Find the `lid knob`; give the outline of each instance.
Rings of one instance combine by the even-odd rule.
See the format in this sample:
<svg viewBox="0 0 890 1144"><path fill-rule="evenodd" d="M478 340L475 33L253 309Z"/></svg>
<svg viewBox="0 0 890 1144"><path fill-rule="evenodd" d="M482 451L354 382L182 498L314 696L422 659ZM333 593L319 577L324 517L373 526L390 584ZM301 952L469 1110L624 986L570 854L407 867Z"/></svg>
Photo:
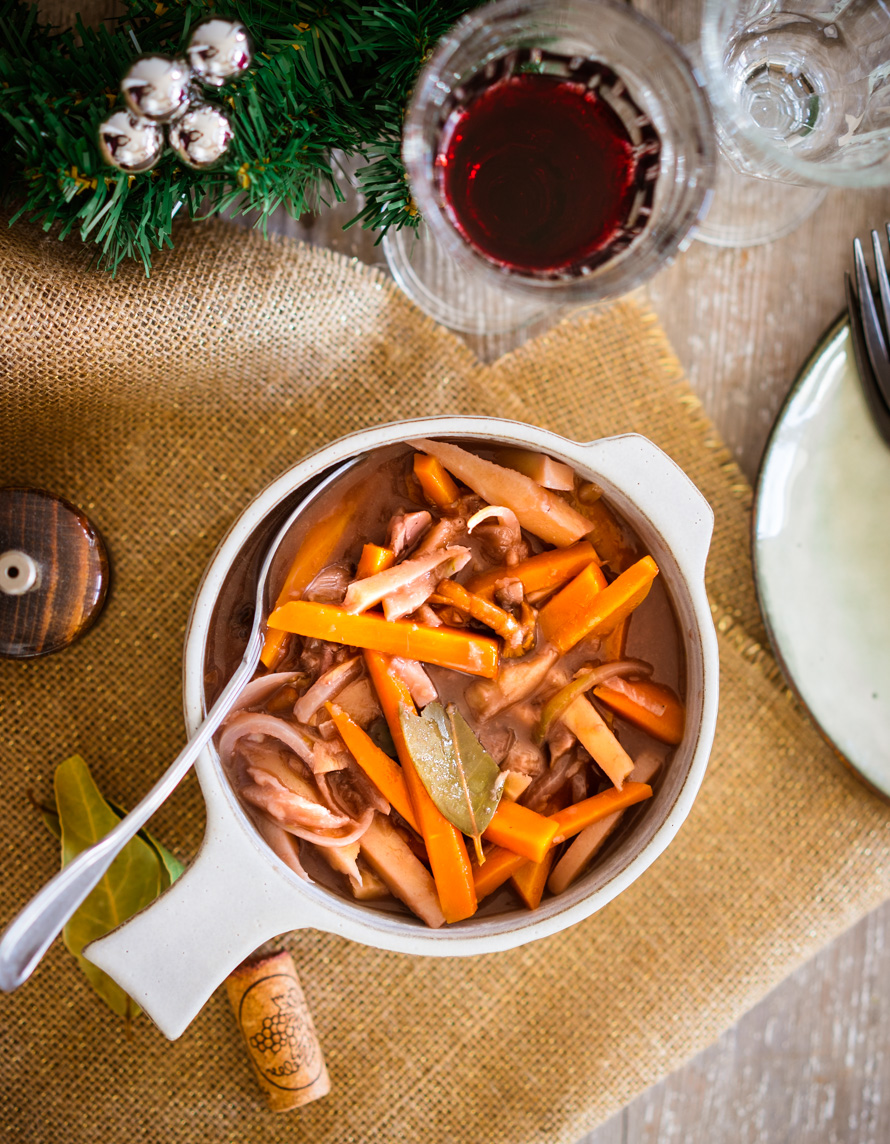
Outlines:
<svg viewBox="0 0 890 1144"><path fill-rule="evenodd" d="M0 554L0 591L8 595L22 595L38 585L39 578L39 566L33 558L20 550L11 549Z"/></svg>

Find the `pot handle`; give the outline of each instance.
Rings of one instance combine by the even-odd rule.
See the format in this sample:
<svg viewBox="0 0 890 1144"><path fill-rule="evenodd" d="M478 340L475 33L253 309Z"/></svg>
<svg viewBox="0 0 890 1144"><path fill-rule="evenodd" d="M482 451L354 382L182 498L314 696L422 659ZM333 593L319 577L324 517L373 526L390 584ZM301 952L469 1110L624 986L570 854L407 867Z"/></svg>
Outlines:
<svg viewBox="0 0 890 1144"><path fill-rule="evenodd" d="M618 493L619 509L621 496L626 496L650 521L676 559L681 571L691 579L699 581L703 578L714 525L714 513L708 501L679 466L649 439L639 434L627 434L602 439L583 445L586 461L603 481L614 487L606 493Z"/></svg>
<svg viewBox="0 0 890 1144"><path fill-rule="evenodd" d="M228 823L209 823L198 857L160 898L112 932L83 949L86 959L110 975L172 1041L180 1036L229 973L266 940L295 928L295 913L300 927L315 925L311 903L299 900L299 890L276 869L231 818Z"/></svg>

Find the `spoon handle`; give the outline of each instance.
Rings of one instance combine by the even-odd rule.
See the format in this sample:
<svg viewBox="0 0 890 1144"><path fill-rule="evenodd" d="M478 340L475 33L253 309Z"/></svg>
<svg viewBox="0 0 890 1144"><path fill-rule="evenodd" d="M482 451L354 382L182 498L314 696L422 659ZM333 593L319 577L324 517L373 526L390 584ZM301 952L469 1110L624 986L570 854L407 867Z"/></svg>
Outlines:
<svg viewBox="0 0 890 1144"><path fill-rule="evenodd" d="M195 733L168 769L137 805L104 837L82 852L50 880L8 925L0 938L0 989L11 993L28 978L48 948L83 901L102 878L116 857L181 782L228 712L233 701L256 669L262 645L262 631L257 629L252 635L240 664Z"/></svg>

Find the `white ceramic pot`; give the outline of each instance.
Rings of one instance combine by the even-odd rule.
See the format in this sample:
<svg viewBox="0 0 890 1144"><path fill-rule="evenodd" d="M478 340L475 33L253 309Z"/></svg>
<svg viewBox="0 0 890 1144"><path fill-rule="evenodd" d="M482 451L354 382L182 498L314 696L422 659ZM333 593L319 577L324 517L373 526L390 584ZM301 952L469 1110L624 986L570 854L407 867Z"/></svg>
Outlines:
<svg viewBox="0 0 890 1144"><path fill-rule="evenodd" d="M420 437L447 437L467 442L521 445L549 453L597 484L634 529L657 562L677 615L685 652L687 720L685 736L635 828L592 872L533 911L517 909L432 931L413 917L391 915L344 899L295 875L267 848L233 794L214 748L205 749L196 766L207 808L206 834L196 859L174 885L151 906L86 950L88 959L111 975L171 1039L180 1035L230 971L264 941L285 931L315 927L368 945L412 954L449 956L496 952L553 934L600 909L643 873L674 837L690 809L703 778L713 738L718 702L718 649L704 585L704 571L713 525L711 507L676 464L642 435L625 435L582 444L519 422L483 417L436 417L382 425L341 438L303 460L268 486L241 514L219 546L199 587L187 632L184 659L184 703L187 728L191 735L203 718L205 649L214 605L234 561L255 530L298 491L342 461L382 446Z"/></svg>

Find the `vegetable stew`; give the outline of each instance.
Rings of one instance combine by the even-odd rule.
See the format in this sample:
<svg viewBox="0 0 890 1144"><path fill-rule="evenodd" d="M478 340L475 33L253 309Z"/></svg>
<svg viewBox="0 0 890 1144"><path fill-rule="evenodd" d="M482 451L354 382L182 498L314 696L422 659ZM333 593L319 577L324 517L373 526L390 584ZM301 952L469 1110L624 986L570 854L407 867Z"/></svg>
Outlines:
<svg viewBox="0 0 890 1144"><path fill-rule="evenodd" d="M376 450L327 489L301 515L279 556L261 668L218 733L217 749L239 799L265 841L289 867L344 896L383 909L409 911L433 928L504 908L533 909L595 866L653 793L684 731L684 663L676 621L655 561L595 487L556 459L524 449L471 449L446 441L419 440ZM235 620L209 645L207 688L221 685L235 662L245 616L234 609Z"/></svg>

